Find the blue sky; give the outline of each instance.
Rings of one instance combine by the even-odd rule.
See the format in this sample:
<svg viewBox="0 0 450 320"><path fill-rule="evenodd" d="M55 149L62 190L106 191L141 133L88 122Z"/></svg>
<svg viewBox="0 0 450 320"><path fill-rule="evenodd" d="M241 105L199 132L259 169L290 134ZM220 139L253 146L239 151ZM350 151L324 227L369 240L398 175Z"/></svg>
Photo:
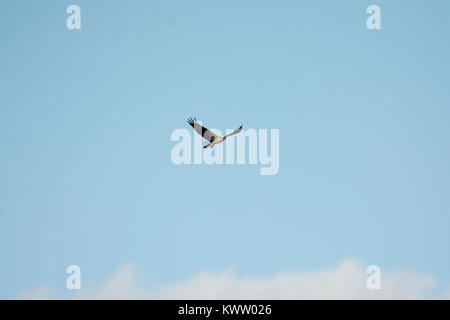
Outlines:
<svg viewBox="0 0 450 320"><path fill-rule="evenodd" d="M46 284L65 293L66 267L74 263L82 268L83 281L97 286L123 264L131 261L140 267L146 285L182 280L201 270L220 271L233 265L240 275L262 277L291 270L318 270L352 256L385 269L411 270L434 275L442 288L450 286L449 228L450 222L450 82L449 1L190 1L6 1L0 3L0 298L10 298L24 290ZM170 159L172 130L188 127L185 120L192 114L209 126L223 130L243 124L245 128L280 129L280 170L276 176L260 176L258 165L174 165ZM382 30L370 31L366 28L366 8L373 3L381 6ZM80 5L82 30L66 29L66 8L72 4Z"/></svg>

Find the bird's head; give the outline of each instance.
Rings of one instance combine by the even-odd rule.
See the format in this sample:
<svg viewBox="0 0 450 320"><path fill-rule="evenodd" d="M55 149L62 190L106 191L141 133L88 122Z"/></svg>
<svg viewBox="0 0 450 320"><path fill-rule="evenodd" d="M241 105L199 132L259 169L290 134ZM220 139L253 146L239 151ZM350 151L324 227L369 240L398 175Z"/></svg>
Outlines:
<svg viewBox="0 0 450 320"><path fill-rule="evenodd" d="M223 140L226 140L227 136L223 136L223 138L222 136Z"/></svg>

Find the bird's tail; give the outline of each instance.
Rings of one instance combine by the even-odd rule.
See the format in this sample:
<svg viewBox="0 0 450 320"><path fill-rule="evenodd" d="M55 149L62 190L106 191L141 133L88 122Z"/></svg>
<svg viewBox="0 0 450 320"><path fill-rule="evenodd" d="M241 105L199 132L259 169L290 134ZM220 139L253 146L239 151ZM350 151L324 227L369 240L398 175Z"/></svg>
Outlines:
<svg viewBox="0 0 450 320"><path fill-rule="evenodd" d="M210 143L206 145L203 147L205 149L209 147L213 147L213 143Z"/></svg>

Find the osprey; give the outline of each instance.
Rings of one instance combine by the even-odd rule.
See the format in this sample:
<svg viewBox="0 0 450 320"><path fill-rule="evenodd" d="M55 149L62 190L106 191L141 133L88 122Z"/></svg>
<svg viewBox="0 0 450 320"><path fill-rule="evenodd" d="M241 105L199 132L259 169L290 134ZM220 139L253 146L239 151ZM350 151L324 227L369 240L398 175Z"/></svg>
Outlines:
<svg viewBox="0 0 450 320"><path fill-rule="evenodd" d="M242 131L243 126L242 125L237 129L231 133L222 137L218 136L208 129L200 125L195 118L189 118L187 122L188 122L188 124L192 126L197 133L201 135L204 139L209 140L207 141L211 142L203 147L204 149L209 148L207 147L213 148L215 144L218 144L224 141L228 137L236 134Z"/></svg>

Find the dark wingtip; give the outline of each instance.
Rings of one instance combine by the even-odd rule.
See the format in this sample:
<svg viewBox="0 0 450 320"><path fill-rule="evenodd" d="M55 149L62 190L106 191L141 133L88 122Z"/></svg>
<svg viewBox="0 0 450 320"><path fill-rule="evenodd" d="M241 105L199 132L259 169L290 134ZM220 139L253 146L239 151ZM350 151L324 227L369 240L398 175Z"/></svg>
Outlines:
<svg viewBox="0 0 450 320"><path fill-rule="evenodd" d="M194 121L190 116L187 121L189 125L192 125L190 126L194 127Z"/></svg>

